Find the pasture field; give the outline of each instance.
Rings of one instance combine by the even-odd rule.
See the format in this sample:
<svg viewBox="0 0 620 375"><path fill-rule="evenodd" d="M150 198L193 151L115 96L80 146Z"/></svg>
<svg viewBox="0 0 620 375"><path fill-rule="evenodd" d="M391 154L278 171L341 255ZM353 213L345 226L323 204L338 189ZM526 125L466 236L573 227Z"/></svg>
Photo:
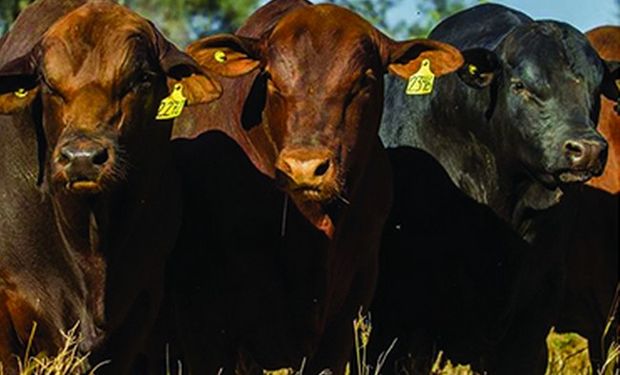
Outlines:
<svg viewBox="0 0 620 375"><path fill-rule="evenodd" d="M548 355L548 363L545 375L620 375L620 345L614 340L607 348L607 360L602 368L593 370L588 353L588 344L587 340L575 333L558 333L552 328L546 339ZM77 326L63 334L66 340L65 345L59 352L54 355L49 356L43 353L37 354L31 353L29 347L21 356L15 355L21 370L19 375L96 375L99 367L106 366L106 361L89 368L88 363L88 356L78 355L78 346L81 340L77 333ZM371 326L362 319L354 322L356 340L355 361L351 365L355 367L359 375L380 375L382 367L392 348L387 348L386 352L373 363L370 359L366 358L365 347L370 338ZM453 363L440 351L429 375L483 375L473 371L469 365ZM304 375L303 370L297 373L289 368L276 371L264 371L264 375ZM162 375L183 375L182 365L173 372L168 364L168 369L162 369ZM616 313L612 313L607 326L606 334L610 334L609 329L614 322ZM1 362L0 365L0 375L4 375ZM36 324L31 339L36 333ZM243 371L237 370L238 375L242 375ZM353 372L348 368L346 375Z"/></svg>

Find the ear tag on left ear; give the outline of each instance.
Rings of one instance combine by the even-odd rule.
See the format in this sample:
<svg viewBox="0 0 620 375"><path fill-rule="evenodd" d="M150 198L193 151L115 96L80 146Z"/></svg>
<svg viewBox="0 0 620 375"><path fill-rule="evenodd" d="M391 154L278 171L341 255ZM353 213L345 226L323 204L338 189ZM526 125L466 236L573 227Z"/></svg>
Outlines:
<svg viewBox="0 0 620 375"><path fill-rule="evenodd" d="M29 92L22 88L21 88L14 92L14 95L21 99L27 97L28 93Z"/></svg>
<svg viewBox="0 0 620 375"><path fill-rule="evenodd" d="M182 92L183 88L182 84L178 83L174 85L173 92L167 97L162 100L160 105L158 111L156 118L158 120L165 120L175 118L181 114L186 102L186 98Z"/></svg>
<svg viewBox="0 0 620 375"><path fill-rule="evenodd" d="M430 60L424 59L419 70L410 77L407 85L406 92L407 95L426 95L432 92L434 83L435 75L432 73Z"/></svg>

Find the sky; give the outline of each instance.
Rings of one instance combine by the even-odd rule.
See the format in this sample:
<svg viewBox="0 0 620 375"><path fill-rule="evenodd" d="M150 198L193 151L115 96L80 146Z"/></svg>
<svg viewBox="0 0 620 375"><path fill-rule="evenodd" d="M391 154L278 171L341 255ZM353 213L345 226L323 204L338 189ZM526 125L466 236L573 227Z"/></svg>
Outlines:
<svg viewBox="0 0 620 375"><path fill-rule="evenodd" d="M520 10L535 19L552 19L566 22L571 24L581 31L587 31L596 26L607 24L620 24L620 8L616 5L615 0L498 0L492 1ZM415 17L418 3L416 0L401 0L399 4L391 10L388 19L391 22L408 17Z"/></svg>

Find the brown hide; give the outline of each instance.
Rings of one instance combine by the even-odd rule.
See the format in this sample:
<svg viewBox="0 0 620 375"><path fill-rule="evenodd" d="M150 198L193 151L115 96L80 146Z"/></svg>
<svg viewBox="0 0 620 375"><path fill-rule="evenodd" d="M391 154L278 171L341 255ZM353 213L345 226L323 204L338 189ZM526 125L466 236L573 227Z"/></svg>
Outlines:
<svg viewBox="0 0 620 375"><path fill-rule="evenodd" d="M436 77L450 72L462 65L462 56L451 46L430 40L392 41L357 15L343 8L327 4L312 6L305 2L296 2L297 7L284 15L279 22L262 21L260 25L274 28L261 32L251 31L249 35L261 35L258 39L242 35L234 36L218 35L198 41L188 47L188 52L204 67L227 77L246 76L225 89L231 94L218 106L206 109L198 108L192 114L192 120L175 130L175 137L194 137L211 129L218 129L235 139L261 172L276 179L278 186L288 193L296 205L313 224L329 236L333 235L334 225L322 206L327 202L337 199L346 201L356 188L356 179L363 169L375 137L381 114L382 76L387 71L406 79L419 70L423 59L431 60ZM282 7L292 5L277 3L275 11L260 10L267 15L282 15ZM247 24L240 31L255 29ZM202 121L206 117L214 121Z"/></svg>
<svg viewBox="0 0 620 375"><path fill-rule="evenodd" d="M34 320L40 325L32 348L53 354L64 344L59 330L67 330L80 321L80 332L85 340L80 346L81 353L91 352L90 361L112 360L97 373L124 374L140 371L146 336L158 312L163 288L164 261L174 243L180 222L180 196L168 151L172 120L155 121L160 102L173 86L180 83L189 104L204 103L219 98L221 87L189 57L165 39L150 22L112 1L96 0L80 6L81 1L38 1L24 11L3 43L0 55L0 113L7 114L1 121L9 135L1 138L3 175L2 196L9 194L12 198L2 202L0 245L0 321L11 323L0 325L1 358L9 375L17 370L10 353L22 354ZM24 98L13 94L20 87L29 91ZM162 344L157 354L163 356L165 350Z"/></svg>
<svg viewBox="0 0 620 375"><path fill-rule="evenodd" d="M334 5L312 5L304 1L273 1L258 10L235 35L216 35L193 43L187 50L203 67L230 78L222 78L223 97L212 106L196 106L181 117L175 130L187 201L183 237L173 261L177 307L188 364L192 373L234 372L242 355L264 368L299 367L303 358L307 358L305 373L317 373L326 367L342 374L353 344L352 321L361 307L367 309L375 287L379 237L391 202L391 179L389 163L377 135L383 102L383 74L389 71L405 79L418 70L424 57L431 60L438 76L458 68L463 62L459 52L447 45L427 40L392 41L356 14ZM316 183L304 176L308 169L326 180ZM305 194L309 184L317 194Z"/></svg>
<svg viewBox="0 0 620 375"><path fill-rule="evenodd" d="M620 116L614 108L617 103L601 95L601 109L599 119L598 129L605 137L609 145L607 164L604 172L602 176L594 178L588 182L589 185L609 192L615 194L620 192ZM602 26L589 31L586 35L592 45L603 59L610 61L620 61L620 27L616 26Z"/></svg>

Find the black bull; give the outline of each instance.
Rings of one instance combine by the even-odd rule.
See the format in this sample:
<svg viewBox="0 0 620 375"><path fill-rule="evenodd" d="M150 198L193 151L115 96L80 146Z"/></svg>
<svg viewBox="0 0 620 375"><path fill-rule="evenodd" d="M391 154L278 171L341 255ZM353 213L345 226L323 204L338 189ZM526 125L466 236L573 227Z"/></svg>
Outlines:
<svg viewBox="0 0 620 375"><path fill-rule="evenodd" d="M454 361L472 363L476 368L499 374L524 374L543 373L545 365L545 336L557 319L566 277L566 259L576 246L590 246L602 254L617 252L617 238L603 241L573 241L576 232L584 234L581 238L594 239L600 228L585 224L573 205L577 199L587 206L585 193L579 183L601 173L606 159L606 142L595 129L599 111L600 94L616 98L613 65L601 60L582 34L567 24L551 21L535 21L524 14L499 5L480 5L447 18L429 36L454 45L462 51L466 61L460 72L439 79L432 94L420 97L406 96L404 84L388 78L381 136L389 150L395 175L395 203L383 237L379 284L372 310L375 323L374 353L386 349L393 337L400 337L393 359L402 359L409 352L416 368L428 366L434 354L443 349ZM610 294L607 301L597 307L603 317L612 298ZM600 358L600 347L593 352L595 360ZM586 197L592 203L601 197Z"/></svg>

